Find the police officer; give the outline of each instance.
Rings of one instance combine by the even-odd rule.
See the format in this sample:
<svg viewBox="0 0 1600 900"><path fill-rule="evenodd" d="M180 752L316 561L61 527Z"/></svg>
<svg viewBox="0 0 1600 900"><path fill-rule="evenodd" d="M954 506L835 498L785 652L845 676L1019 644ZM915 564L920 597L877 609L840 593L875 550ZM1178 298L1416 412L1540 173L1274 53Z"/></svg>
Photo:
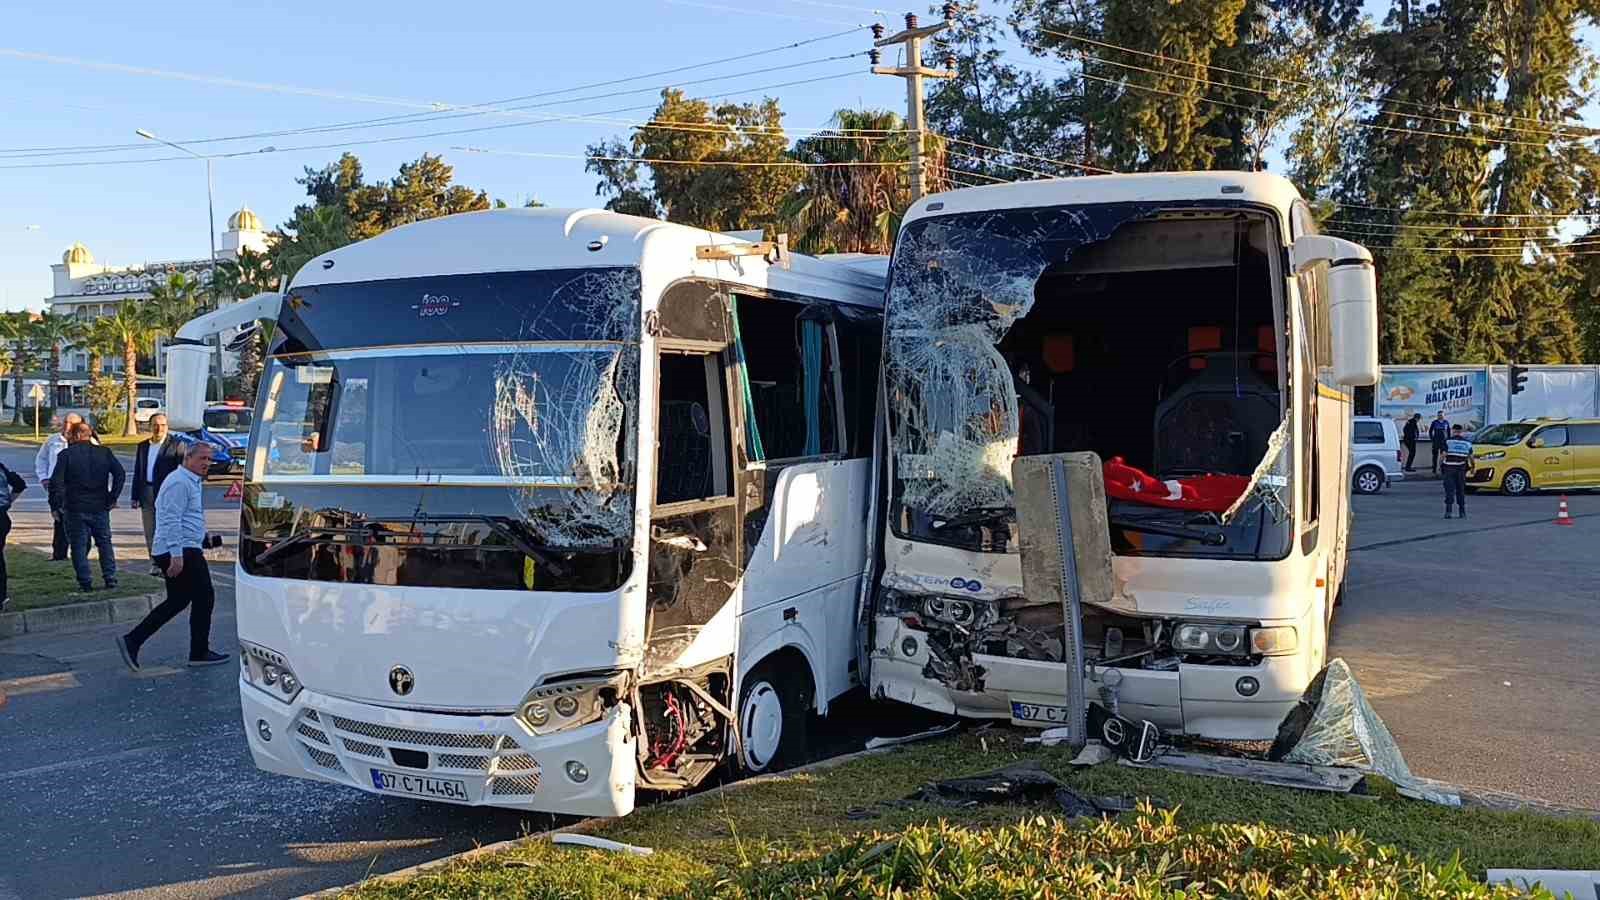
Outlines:
<svg viewBox="0 0 1600 900"><path fill-rule="evenodd" d="M1459 508L1459 517L1465 519L1465 482L1467 472L1473 468L1472 443L1464 437L1463 426L1458 424L1451 427L1451 436L1446 442L1440 462L1440 470L1442 474L1445 493L1445 506L1444 519L1452 518L1452 504Z"/></svg>

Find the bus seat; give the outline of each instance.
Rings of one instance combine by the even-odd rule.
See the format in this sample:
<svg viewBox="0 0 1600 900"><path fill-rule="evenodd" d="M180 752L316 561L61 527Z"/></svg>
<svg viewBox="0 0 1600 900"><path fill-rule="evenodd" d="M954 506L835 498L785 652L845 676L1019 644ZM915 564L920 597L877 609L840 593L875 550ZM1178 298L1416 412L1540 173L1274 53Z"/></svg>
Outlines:
<svg viewBox="0 0 1600 900"><path fill-rule="evenodd" d="M1222 347L1222 329L1218 326L1190 326L1187 331L1188 352L1192 354L1210 351L1220 351ZM1206 369L1207 361L1204 357L1196 356L1189 360L1189 368L1194 371Z"/></svg>
<svg viewBox="0 0 1600 900"><path fill-rule="evenodd" d="M1185 473L1251 474L1265 451L1269 437L1282 421L1277 385L1257 376L1248 364L1240 367L1243 378L1235 378L1236 354L1211 352L1199 360L1203 371L1180 386L1157 405L1154 417L1154 475L1162 478Z"/></svg>

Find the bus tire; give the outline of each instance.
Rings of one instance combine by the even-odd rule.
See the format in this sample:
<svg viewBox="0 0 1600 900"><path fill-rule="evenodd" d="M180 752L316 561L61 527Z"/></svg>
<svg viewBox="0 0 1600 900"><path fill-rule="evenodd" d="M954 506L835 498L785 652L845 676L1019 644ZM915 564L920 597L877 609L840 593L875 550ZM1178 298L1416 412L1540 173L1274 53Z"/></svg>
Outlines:
<svg viewBox="0 0 1600 900"><path fill-rule="evenodd" d="M1531 480L1527 472L1519 468L1514 468L1505 473L1502 479L1501 492L1509 496L1518 496L1529 493L1531 489Z"/></svg>
<svg viewBox="0 0 1600 900"><path fill-rule="evenodd" d="M809 748L809 725L812 688L809 668L798 654L780 652L758 664L746 677L742 685L738 715L740 767L746 772L757 774L803 762Z"/></svg>

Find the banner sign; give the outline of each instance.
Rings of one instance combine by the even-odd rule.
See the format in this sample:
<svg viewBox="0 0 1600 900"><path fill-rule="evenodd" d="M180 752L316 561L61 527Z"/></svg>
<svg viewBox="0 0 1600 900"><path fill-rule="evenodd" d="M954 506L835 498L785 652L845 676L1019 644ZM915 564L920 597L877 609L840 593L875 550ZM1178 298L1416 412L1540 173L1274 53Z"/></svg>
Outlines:
<svg viewBox="0 0 1600 900"><path fill-rule="evenodd" d="M1400 426L1414 414L1420 413L1424 420L1420 423L1425 435L1428 424L1441 409L1452 425L1461 424L1470 433L1482 427L1486 422L1488 392L1486 372L1480 368L1473 370L1384 371L1376 396L1376 415L1393 418Z"/></svg>

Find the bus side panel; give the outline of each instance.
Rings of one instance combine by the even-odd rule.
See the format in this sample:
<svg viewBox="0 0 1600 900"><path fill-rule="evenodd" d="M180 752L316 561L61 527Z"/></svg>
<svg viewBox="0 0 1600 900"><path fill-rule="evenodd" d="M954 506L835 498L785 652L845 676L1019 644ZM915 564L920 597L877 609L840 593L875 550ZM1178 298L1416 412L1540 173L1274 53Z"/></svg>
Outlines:
<svg viewBox="0 0 1600 900"><path fill-rule="evenodd" d="M741 674L784 645L798 647L812 663L819 707L851 686L850 664L854 656L855 602L865 561L867 496L870 460L855 459L798 463L785 467L777 475L766 517L743 578L739 666Z"/></svg>

